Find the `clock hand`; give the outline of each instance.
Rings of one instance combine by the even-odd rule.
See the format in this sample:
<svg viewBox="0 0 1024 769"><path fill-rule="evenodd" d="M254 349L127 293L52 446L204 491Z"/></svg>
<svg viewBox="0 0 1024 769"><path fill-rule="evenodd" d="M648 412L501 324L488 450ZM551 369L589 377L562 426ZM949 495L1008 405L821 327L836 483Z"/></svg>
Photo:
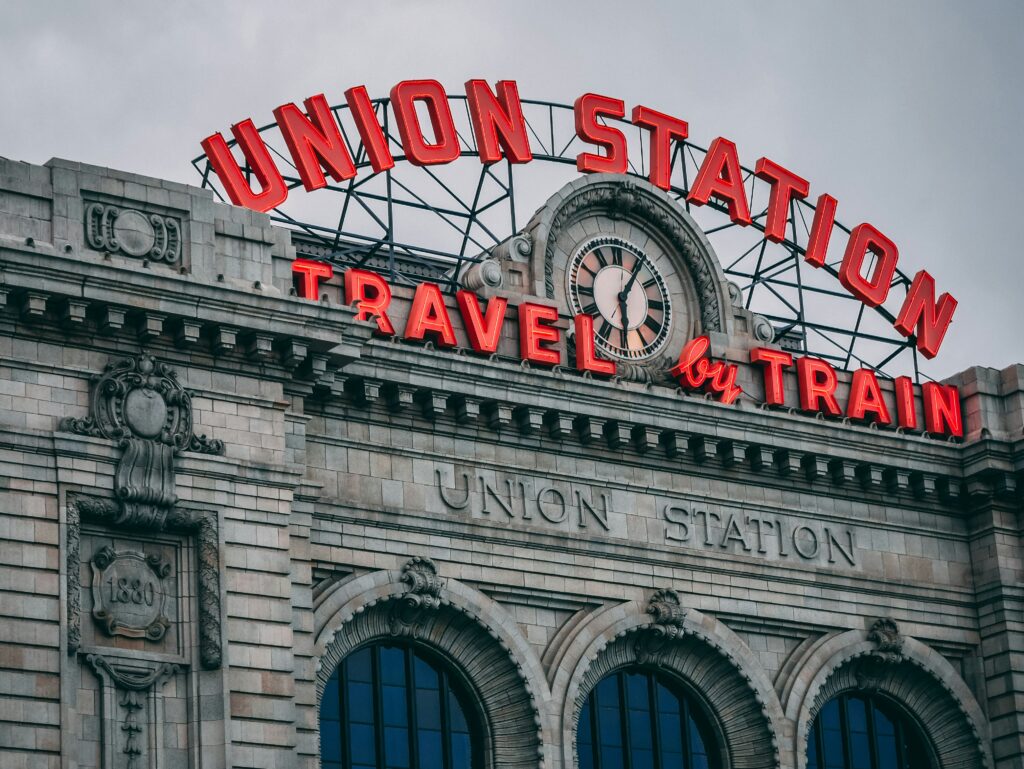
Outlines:
<svg viewBox="0 0 1024 769"><path fill-rule="evenodd" d="M627 293L624 291L618 294L619 305L621 321L620 334L620 345L623 349L627 349L627 336L629 327L628 316L628 309L626 299Z"/></svg>
<svg viewBox="0 0 1024 769"><path fill-rule="evenodd" d="M626 337L629 328L627 312L627 300L631 289L645 262L645 257L641 254L637 254L637 264L632 272L628 281L618 295L620 310L620 314L622 318L621 335L621 347L626 348Z"/></svg>
<svg viewBox="0 0 1024 769"><path fill-rule="evenodd" d="M637 263L630 277L620 295L628 296L631 288L645 263L646 259L643 254L637 254Z"/></svg>

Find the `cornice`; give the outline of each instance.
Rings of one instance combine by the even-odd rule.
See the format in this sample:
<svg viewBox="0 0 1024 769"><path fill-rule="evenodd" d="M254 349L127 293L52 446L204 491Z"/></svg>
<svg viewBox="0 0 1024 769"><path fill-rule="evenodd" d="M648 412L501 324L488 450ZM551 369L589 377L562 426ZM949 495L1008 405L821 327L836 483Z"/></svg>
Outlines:
<svg viewBox="0 0 1024 769"><path fill-rule="evenodd" d="M523 363L372 338L372 324L357 322L352 308L224 284L208 285L185 273L91 261L41 245L12 247L9 237L0 245L0 296L26 326L43 332L113 337L134 336L136 344L169 344L190 353L203 351L211 368L252 369L252 375L282 380L288 394L322 399L329 414L333 403L361 406L382 398L390 411L417 414L429 424L443 418L560 442L574 440L591 449L634 454L636 459L655 455L733 470L737 479L756 484L769 475L819 493L825 488L936 502L953 511L985 502L986 498L1019 501L1022 448L985 439L967 445L760 407L747 400L730 406L665 387L586 378L569 369L537 370Z"/></svg>
<svg viewBox="0 0 1024 769"><path fill-rule="evenodd" d="M595 460L626 456L635 461L653 457L730 470L736 480L756 484L770 477L816 494L830 489L843 496L868 492L891 498L941 504L946 511L962 511L968 493L1017 494L1014 473L986 467L964 475L961 444L840 423L744 404L739 407L681 393L670 388L582 378L570 371L537 371L523 365L388 341L371 341L360 358L337 375L323 414L331 416L334 403L363 409L381 402L389 413L438 425L446 420L471 427L483 425L499 435L512 433L552 443L552 450L571 440L595 452Z"/></svg>
<svg viewBox="0 0 1024 769"><path fill-rule="evenodd" d="M249 291L227 283L210 285L187 275L154 268L115 266L100 260L87 263L75 256L39 246L14 249L0 245L0 299L23 321L43 329L105 337L134 336L141 345L169 338L177 348L192 351L201 349L221 357L237 354L248 363L279 368L278 375L304 385L309 392L318 387L329 387L333 371L357 357L373 330L366 324L354 322L355 312L351 307L309 301L273 293L257 284ZM275 374L262 369L263 376Z"/></svg>

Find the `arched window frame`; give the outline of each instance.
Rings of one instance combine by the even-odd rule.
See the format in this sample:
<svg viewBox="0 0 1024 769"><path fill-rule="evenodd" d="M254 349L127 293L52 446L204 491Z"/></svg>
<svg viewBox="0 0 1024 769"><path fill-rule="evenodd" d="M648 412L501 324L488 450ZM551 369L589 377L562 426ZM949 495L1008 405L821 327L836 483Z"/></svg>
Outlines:
<svg viewBox="0 0 1024 769"><path fill-rule="evenodd" d="M648 695L653 705L656 700L655 689L651 684L661 684L671 691L680 700L681 714L681 723L688 724L691 716L698 726L707 754L709 767L722 767L728 765L728 750L721 727L705 699L700 692L673 672L650 664L630 664L607 672L588 693L581 708L581 717L577 725L575 767L582 766L579 753L580 743L579 729L583 726L583 712L601 684L609 678L615 677L619 693L620 711L619 715L624 742L628 744L629 738L628 714L625 704L625 675L639 673L648 676ZM603 767L598 756L599 750L597 744L598 730L596 710L590 724L594 754L594 769L631 769L631 760L624 744L624 758L622 767ZM684 768L690 768L688 729L684 737ZM661 758L656 736L653 764L656 769L660 769ZM656 706L651 713L652 720L657 717ZM657 726L653 726L655 734L657 736Z"/></svg>
<svg viewBox="0 0 1024 769"><path fill-rule="evenodd" d="M854 767L853 745L850 739L849 700L854 697L864 700L866 709L866 725L870 755L871 769L883 769L878 752L879 744L876 728L875 711L879 711L894 724L895 739L897 754L897 769L907 769L905 747L907 727L913 730L911 738L916 744L917 763L910 765L910 769L932 769L936 766L933 749L921 724L900 702L880 692L869 693L849 690L839 693L823 704L815 716L808 734L806 764L809 769L830 769L825 761L824 730L823 715L826 708L835 702L839 711L844 767Z"/></svg>
<svg viewBox="0 0 1024 769"><path fill-rule="evenodd" d="M321 698L319 713L321 768L326 769L353 769L353 762L341 736L342 754L338 762L324 762L324 730L328 728L347 729L348 723L345 719L346 695L346 663L356 654L368 650L371 655L371 680L374 716L379 727L375 728L375 746L376 766L384 766L383 679L380 674L380 649L394 648L402 650L407 692L407 723L409 727L409 765L419 766L414 730L410 727L415 721L415 690L411 685L411 673L417 656L437 672L442 706L441 721L442 767L452 767L450 751L451 721L449 693L455 697L461 706L469 734L470 768L481 769L486 766L485 756L489 746L489 728L477 694L461 669L451 660L429 646L405 638L380 639L362 644L351 650L340 660L328 680ZM324 701L333 694L337 697L338 719L323 719Z"/></svg>

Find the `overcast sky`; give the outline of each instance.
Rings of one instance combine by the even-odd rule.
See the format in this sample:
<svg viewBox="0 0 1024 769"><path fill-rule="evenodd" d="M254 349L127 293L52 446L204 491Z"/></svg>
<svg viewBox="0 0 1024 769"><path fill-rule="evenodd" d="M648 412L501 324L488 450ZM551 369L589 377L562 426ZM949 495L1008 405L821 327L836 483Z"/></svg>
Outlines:
<svg viewBox="0 0 1024 769"><path fill-rule="evenodd" d="M978 2L681 2L520 0L502 3L437 1L231 2L5 2L0 32L0 140L0 156L40 163L57 156L190 183L197 181L190 163L202 138L246 116L269 123L273 107L320 92L339 103L345 88L362 82L376 98L401 79L436 78L456 93L469 77L517 79L522 97L568 102L587 90L613 95L688 119L691 138L703 146L719 134L736 141L746 166L764 154L810 179L812 196L826 190L840 199L842 222L872 221L898 244L905 273L927 268L961 303L932 373L944 376L973 364L1001 367L1024 359L1024 275L1020 235L1024 178L1021 128L1024 117L1024 1Z"/></svg>

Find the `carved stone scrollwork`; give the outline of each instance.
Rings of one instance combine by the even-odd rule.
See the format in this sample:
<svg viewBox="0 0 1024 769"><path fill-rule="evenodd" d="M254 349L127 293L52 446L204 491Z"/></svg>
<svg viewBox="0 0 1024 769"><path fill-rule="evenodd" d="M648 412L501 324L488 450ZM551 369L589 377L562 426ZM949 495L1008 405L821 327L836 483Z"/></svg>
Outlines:
<svg viewBox="0 0 1024 769"><path fill-rule="evenodd" d="M471 266L462 273L462 286L473 291L488 288L500 288L503 283L503 274L500 267L494 259L485 259Z"/></svg>
<svg viewBox="0 0 1024 769"><path fill-rule="evenodd" d="M738 307L742 307L743 300L742 291L738 284L731 281L727 282L727 288L729 299L733 306Z"/></svg>
<svg viewBox="0 0 1024 769"><path fill-rule="evenodd" d="M77 505L72 504L68 506L66 545L67 598L66 615L68 629L67 633L69 654L75 653L81 645L81 583L80 570L81 566L80 553L80 513Z"/></svg>
<svg viewBox="0 0 1024 769"><path fill-rule="evenodd" d="M653 628L658 632L670 637L677 637L682 629L687 611L682 605L678 593L671 589L661 589L654 593L649 602L646 613L652 616Z"/></svg>
<svg viewBox="0 0 1024 769"><path fill-rule="evenodd" d="M85 207L85 230L86 240L90 248L99 251L174 265L181 261L182 243L181 222L177 217L148 213L132 208L126 208L94 202Z"/></svg>
<svg viewBox="0 0 1024 769"><path fill-rule="evenodd" d="M408 586L408 591L395 601L395 605L391 613L391 631L393 635L417 637L426 614L439 608L441 604L441 595L444 584L438 573L437 567L432 559L425 557L413 557L403 567L401 581Z"/></svg>
<svg viewBox="0 0 1024 769"><path fill-rule="evenodd" d="M223 441L216 439L208 438L205 434L197 436L193 434L190 439L186 450L194 453L198 453L214 455L224 455L224 446Z"/></svg>
<svg viewBox="0 0 1024 769"><path fill-rule="evenodd" d="M868 634L868 640L875 645L875 649L855 662L854 677L858 688L865 691L875 691L879 689L888 674L888 666L902 661L904 640L895 621L889 618L880 618L873 623Z"/></svg>
<svg viewBox="0 0 1024 769"><path fill-rule="evenodd" d="M683 635L687 609L682 606L678 593L671 589L662 589L655 592L650 599L645 611L653 618L646 632L639 633L636 640L635 649L637 660L641 664L653 661L656 656L667 644Z"/></svg>
<svg viewBox="0 0 1024 769"><path fill-rule="evenodd" d="M198 541L198 609L200 652L200 662L204 669L218 669L222 663L222 641L219 543L217 516L212 513L184 517L180 522L172 519L171 523L179 527L194 530Z"/></svg>
<svg viewBox="0 0 1024 769"><path fill-rule="evenodd" d="M493 258L499 261L510 261L521 260L529 257L533 250L533 241L529 233L524 232L520 232L491 249L490 253Z"/></svg>
<svg viewBox="0 0 1024 769"><path fill-rule="evenodd" d="M896 662L901 661L904 641L896 622L890 618L879 618L873 624L868 634L868 640L874 643L876 648L873 656L885 661Z"/></svg>
<svg viewBox="0 0 1024 769"><path fill-rule="evenodd" d="M168 512L176 504L174 469L174 457L183 450L223 454L223 442L194 435L191 400L171 368L144 353L138 358L127 358L108 365L93 387L90 416L84 419L66 418L60 423L60 430L86 435L103 437L116 441L123 451L115 473L115 492L121 504L121 511L114 524L143 528L161 529Z"/></svg>
<svg viewBox="0 0 1024 769"><path fill-rule="evenodd" d="M764 316L755 314L752 319L752 333L754 337L758 342L767 343L771 343L775 341L776 330L769 320Z"/></svg>

